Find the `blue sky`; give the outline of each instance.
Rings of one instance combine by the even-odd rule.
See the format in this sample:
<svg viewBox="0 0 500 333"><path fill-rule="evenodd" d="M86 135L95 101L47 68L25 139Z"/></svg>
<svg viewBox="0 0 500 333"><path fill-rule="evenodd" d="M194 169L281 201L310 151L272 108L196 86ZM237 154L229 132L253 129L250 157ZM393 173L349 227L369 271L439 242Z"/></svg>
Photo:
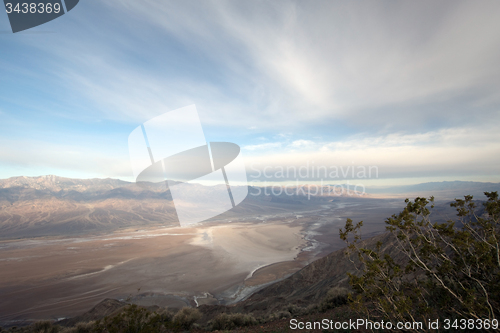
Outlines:
<svg viewBox="0 0 500 333"><path fill-rule="evenodd" d="M307 165L342 166L378 166L379 178L364 181L370 185L403 184L445 180L500 181L500 20L500 2L494 1L399 1L150 1L118 0L96 1L82 0L70 13L41 26L15 34L11 34L6 13L0 16L0 178L51 174L80 178L107 177L133 180L128 154L127 139L132 130L152 117L193 103L197 106L208 141L228 141L241 145L251 180L256 179L253 170Z"/></svg>

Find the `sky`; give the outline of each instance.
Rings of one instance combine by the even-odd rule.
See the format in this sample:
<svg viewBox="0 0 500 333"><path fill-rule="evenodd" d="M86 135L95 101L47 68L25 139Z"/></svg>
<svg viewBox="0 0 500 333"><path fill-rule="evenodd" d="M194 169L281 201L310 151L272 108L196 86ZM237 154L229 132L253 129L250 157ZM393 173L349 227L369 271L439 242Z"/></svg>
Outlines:
<svg viewBox="0 0 500 333"><path fill-rule="evenodd" d="M71 12L41 26L12 34L6 13L0 13L0 177L54 175L77 178L117 178L134 182L128 151L128 136L137 126L158 115L192 104L196 105L207 141L226 141L238 144L246 164L248 178L251 183L280 182L340 182L355 179L369 185L392 185L454 180L500 182L500 1L226 1L82 0ZM328 168L328 177L312 175L314 167ZM378 172L368 175L357 172L370 167ZM292 173L300 169L311 171L298 177Z"/></svg>

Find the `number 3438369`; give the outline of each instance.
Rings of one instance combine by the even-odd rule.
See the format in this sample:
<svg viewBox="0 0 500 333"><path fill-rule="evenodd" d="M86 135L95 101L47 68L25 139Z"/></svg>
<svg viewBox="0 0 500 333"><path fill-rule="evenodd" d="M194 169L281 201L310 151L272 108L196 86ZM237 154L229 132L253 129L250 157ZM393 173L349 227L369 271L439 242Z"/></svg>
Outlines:
<svg viewBox="0 0 500 333"><path fill-rule="evenodd" d="M32 13L30 14L39 13L39 14L46 13L59 13L61 10L61 5L58 3L36 3L24 3L20 4L18 3L14 5L11 3L6 3L6 12L9 14L13 12L27 14Z"/></svg>

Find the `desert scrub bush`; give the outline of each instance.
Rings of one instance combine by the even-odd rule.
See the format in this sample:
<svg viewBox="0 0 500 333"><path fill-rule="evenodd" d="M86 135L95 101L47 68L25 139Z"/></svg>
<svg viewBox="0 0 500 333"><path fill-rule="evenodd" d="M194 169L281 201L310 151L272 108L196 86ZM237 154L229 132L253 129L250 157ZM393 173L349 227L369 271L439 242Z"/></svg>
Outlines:
<svg viewBox="0 0 500 333"><path fill-rule="evenodd" d="M220 314L214 319L209 322L209 326L211 330L230 330L235 328L240 327L252 326L257 324L257 320L253 316L248 314L237 313L231 314L223 313Z"/></svg>
<svg viewBox="0 0 500 333"><path fill-rule="evenodd" d="M63 328L57 333L91 333L98 332L96 329L96 323L93 321L89 322L81 322L77 323L74 327L69 327Z"/></svg>
<svg viewBox="0 0 500 333"><path fill-rule="evenodd" d="M282 311L284 310L273 313L269 316L269 321L272 321L287 318L291 318L292 316L290 312L288 311Z"/></svg>
<svg viewBox="0 0 500 333"><path fill-rule="evenodd" d="M306 314L306 309L302 307L298 306L294 304L290 304L284 309L287 311L293 316L299 316L305 314Z"/></svg>
<svg viewBox="0 0 500 333"><path fill-rule="evenodd" d="M426 206L431 203L430 209L434 207L434 198L427 199L418 197L412 202L407 198L404 210L386 220L387 230L395 236L395 245L407 262L397 261L388 254L381 251L382 243L378 242L375 249L363 248L359 246L360 237L358 231L362 225L362 221L354 225L351 219L347 219L345 229L340 231L340 237L348 244L348 254L354 254L363 265L358 274L349 274L349 282L357 294L349 295L351 307L366 318L385 318L394 321L425 321L438 318L500 319L500 226L500 201L497 192L485 192L487 199L482 210L478 210L472 196L468 195L461 199L457 199L450 205L457 210L458 221L450 220L444 223L431 223L430 218L431 210ZM460 227L455 226L456 221Z"/></svg>
<svg viewBox="0 0 500 333"><path fill-rule="evenodd" d="M175 312L173 312L168 308L161 308L154 312L158 315L162 322L167 323L172 321L173 317L175 314Z"/></svg>
<svg viewBox="0 0 500 333"><path fill-rule="evenodd" d="M324 312L329 309L337 307L348 303L348 295L349 293L347 289L339 287L334 287L329 289L326 295L322 300L318 306L318 310L321 312Z"/></svg>
<svg viewBox="0 0 500 333"><path fill-rule="evenodd" d="M319 308L318 304L309 304L304 310L304 314L311 314L319 312Z"/></svg>
<svg viewBox="0 0 500 333"><path fill-rule="evenodd" d="M76 329L75 333L90 333L94 332L95 324L94 320L90 322L81 322L76 325Z"/></svg>
<svg viewBox="0 0 500 333"><path fill-rule="evenodd" d="M96 332L96 323L93 321L89 322L80 322L78 323L73 327L61 330L59 333L91 333Z"/></svg>
<svg viewBox="0 0 500 333"><path fill-rule="evenodd" d="M116 315L111 317L107 317L102 320L97 321L94 326L95 332L122 333L149 333L158 332L164 330L164 326L165 322L162 321L162 316L155 312L152 312L146 309L136 305L129 305L123 311Z"/></svg>
<svg viewBox="0 0 500 333"><path fill-rule="evenodd" d="M173 316L172 320L174 327L189 330L193 324L201 318L201 314L198 309L186 307L180 310Z"/></svg>
<svg viewBox="0 0 500 333"><path fill-rule="evenodd" d="M31 325L26 327L19 330L18 329L19 332L34 333L55 333L59 332L61 328L60 327L55 325L50 321L38 321L40 322L36 322Z"/></svg>

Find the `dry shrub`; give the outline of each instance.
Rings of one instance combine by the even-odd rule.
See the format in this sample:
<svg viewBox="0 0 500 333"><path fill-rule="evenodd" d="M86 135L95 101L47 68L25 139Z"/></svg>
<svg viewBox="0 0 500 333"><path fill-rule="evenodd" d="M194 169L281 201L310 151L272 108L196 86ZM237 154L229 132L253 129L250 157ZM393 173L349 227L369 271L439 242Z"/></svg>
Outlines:
<svg viewBox="0 0 500 333"><path fill-rule="evenodd" d="M218 315L215 319L210 322L212 330L230 330L238 327L242 327L256 325L257 321L252 315L239 313L231 314L222 313Z"/></svg>
<svg viewBox="0 0 500 333"><path fill-rule="evenodd" d="M70 327L62 329L59 333L91 333L96 332L96 323L93 321L89 322L81 322L77 323L74 327Z"/></svg>
<svg viewBox="0 0 500 333"><path fill-rule="evenodd" d="M336 287L329 289L325 298L319 303L318 309L321 313L329 309L337 307L343 305L347 304L348 300L348 290L344 288Z"/></svg>
<svg viewBox="0 0 500 333"><path fill-rule="evenodd" d="M173 320L174 325L183 329L188 330L189 330L192 325L201 318L201 314L198 309L186 307L184 308L183 308L178 312L174 315Z"/></svg>
<svg viewBox="0 0 500 333"><path fill-rule="evenodd" d="M272 321L281 319L290 318L292 317L291 313L288 311L282 311L284 310L273 313L269 316L268 321Z"/></svg>
<svg viewBox="0 0 500 333"><path fill-rule="evenodd" d="M31 325L26 328L22 329L23 332L30 333L55 333L59 332L60 328L59 326L55 326L51 321L39 321Z"/></svg>

